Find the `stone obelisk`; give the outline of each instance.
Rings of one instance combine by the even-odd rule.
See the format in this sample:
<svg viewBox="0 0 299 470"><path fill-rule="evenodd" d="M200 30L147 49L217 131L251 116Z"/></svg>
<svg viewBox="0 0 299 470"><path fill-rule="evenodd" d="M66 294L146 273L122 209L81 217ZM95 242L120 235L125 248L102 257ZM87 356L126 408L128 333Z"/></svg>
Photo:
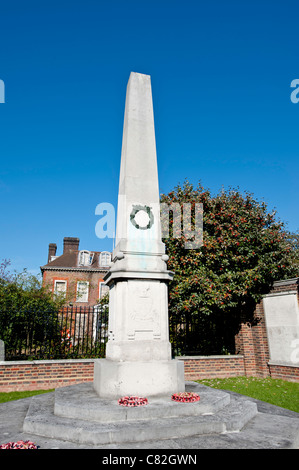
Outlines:
<svg viewBox="0 0 299 470"><path fill-rule="evenodd" d="M161 237L159 191L151 82L150 76L131 72L127 87L120 174L115 248L112 257L112 265L104 280L110 288L109 301L109 334L106 349L106 358L95 360L94 387L100 397L115 398L125 395L154 396L181 392L185 390L183 361L171 360L171 346L169 340L168 309L168 282L173 278L173 273L167 270L167 258Z"/></svg>

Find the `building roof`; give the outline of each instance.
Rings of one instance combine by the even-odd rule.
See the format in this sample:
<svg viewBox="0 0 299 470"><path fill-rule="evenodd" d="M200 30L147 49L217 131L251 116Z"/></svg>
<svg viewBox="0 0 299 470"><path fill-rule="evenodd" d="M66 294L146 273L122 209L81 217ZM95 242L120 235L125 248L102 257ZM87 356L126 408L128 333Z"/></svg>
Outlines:
<svg viewBox="0 0 299 470"><path fill-rule="evenodd" d="M41 271L50 270L67 270L94 271L105 272L109 270L109 266L100 266L100 256L101 252L96 252L90 251L89 253L94 256L90 265L79 265L79 254L81 250L75 250L73 251L69 251L59 256L54 256L53 259L43 266L41 266Z"/></svg>

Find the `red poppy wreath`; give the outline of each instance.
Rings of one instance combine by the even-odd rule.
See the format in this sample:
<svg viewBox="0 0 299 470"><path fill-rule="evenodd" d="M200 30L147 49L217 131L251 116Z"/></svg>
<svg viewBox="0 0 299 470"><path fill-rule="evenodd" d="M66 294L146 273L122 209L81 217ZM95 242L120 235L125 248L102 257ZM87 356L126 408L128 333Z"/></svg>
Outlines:
<svg viewBox="0 0 299 470"><path fill-rule="evenodd" d="M34 443L28 440L25 441L21 440L20 441L14 442L9 442L5 444L0 445L0 449L38 449L38 446Z"/></svg>
<svg viewBox="0 0 299 470"><path fill-rule="evenodd" d="M199 401L200 400L200 396L198 394L191 392L182 392L180 393L176 393L172 395L171 399L174 401L187 403Z"/></svg>
<svg viewBox="0 0 299 470"><path fill-rule="evenodd" d="M148 404L148 402L147 398L140 397L134 396L127 396L123 397L118 400L118 404L122 406L133 407L140 406Z"/></svg>

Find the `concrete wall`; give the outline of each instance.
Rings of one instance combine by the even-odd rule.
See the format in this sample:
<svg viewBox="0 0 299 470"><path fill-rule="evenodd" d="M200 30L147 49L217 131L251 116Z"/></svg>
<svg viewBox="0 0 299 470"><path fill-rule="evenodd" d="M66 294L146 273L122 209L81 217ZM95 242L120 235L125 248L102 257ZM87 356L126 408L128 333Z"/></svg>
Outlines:
<svg viewBox="0 0 299 470"><path fill-rule="evenodd" d="M270 362L284 364L293 366L299 363L299 354L296 354L299 344L299 311L297 294L297 290L288 290L290 291L276 292L272 293L264 297L263 302L269 348Z"/></svg>
<svg viewBox="0 0 299 470"><path fill-rule="evenodd" d="M299 322L298 303L299 299L298 290L298 278L275 282L273 288L269 294L265 296L261 302L257 305L255 315L257 321L252 324L242 324L240 331L236 339L236 343L237 353L244 355L245 375L250 376L264 377L269 376L286 380L295 381L299 381Z"/></svg>

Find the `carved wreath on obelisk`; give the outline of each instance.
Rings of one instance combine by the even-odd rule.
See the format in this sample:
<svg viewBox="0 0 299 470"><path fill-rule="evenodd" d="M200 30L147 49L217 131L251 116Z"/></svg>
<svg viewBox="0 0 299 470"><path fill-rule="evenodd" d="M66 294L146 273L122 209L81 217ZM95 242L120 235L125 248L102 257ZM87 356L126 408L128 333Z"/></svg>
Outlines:
<svg viewBox="0 0 299 470"><path fill-rule="evenodd" d="M145 205L133 205L133 208L130 215L130 221L135 228L141 230L146 230L151 228L154 222L154 216L150 207ZM138 220L136 222L136 216L141 213L139 212L143 212L148 216L148 220L145 225L141 224Z"/></svg>

